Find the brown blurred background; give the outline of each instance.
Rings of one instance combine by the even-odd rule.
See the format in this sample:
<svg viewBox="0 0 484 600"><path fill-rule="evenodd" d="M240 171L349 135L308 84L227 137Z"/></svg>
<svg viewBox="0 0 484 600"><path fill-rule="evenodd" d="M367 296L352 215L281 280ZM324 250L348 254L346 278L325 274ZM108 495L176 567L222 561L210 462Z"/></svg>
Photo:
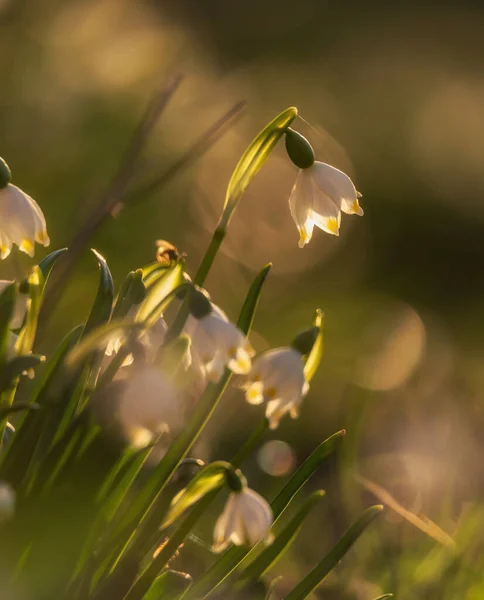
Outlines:
<svg viewBox="0 0 484 600"><path fill-rule="evenodd" d="M318 537L303 535L296 543L297 552L287 563L287 577L306 572L363 505L375 500L352 478L355 469L386 488L406 507L421 511L451 534L466 507L483 502L484 355L484 74L484 6L476 2L367 2L324 0L153 0L1 0L0 5L0 151L12 168L15 183L35 197L45 211L54 250L67 244L112 176L150 96L176 71L185 76L153 134L135 182L164 173L216 119L240 100L248 102L245 114L203 157L158 191L107 222L91 244L104 254L119 285L125 272L153 260L155 238L167 238L188 254L188 267L193 273L206 247L222 207L226 185L241 153L264 124L290 104L298 107L302 118L295 126L311 140L318 158L348 172L363 195L364 218L344 217L339 239L317 232L308 248L297 249L298 236L286 204L296 172L279 146L241 202L206 287L234 319L254 273L270 260L274 262L255 324L253 342L259 350L286 343L311 320L316 306L326 314L326 348L323 363L297 422L286 420L271 437L290 445L276 445L247 467L255 483L272 495L286 476L324 437L343 427L349 430L342 458L333 462L317 483L327 489L326 513L312 518ZM399 592L398 598L445 597L414 590L423 558L435 543L403 521L386 518L353 556L352 571L342 570L317 597L369 599L381 591ZM86 252L41 343L47 353L63 334L85 316L94 295L97 279L95 263ZM241 392L231 391L211 425L204 452L211 457L228 456L261 417L257 408L245 406ZM1 278L24 274L30 261L19 255L0 265ZM466 579L473 599L484 598L483 582Z"/></svg>

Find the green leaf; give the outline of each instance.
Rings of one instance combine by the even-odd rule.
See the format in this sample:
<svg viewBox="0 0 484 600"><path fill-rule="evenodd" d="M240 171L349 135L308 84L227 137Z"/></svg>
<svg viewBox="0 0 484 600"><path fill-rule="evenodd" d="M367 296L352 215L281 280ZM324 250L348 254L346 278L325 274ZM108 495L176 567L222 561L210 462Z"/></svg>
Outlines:
<svg viewBox="0 0 484 600"><path fill-rule="evenodd" d="M345 435L345 431L341 430L322 442L296 471L276 497L271 503L271 507L274 517L274 523L281 516L299 490L320 466L325 459L335 450ZM249 552L255 552L255 548L249 551L242 547L233 546L226 551L195 583L184 600L203 598L207 596L224 581L229 574L235 569Z"/></svg>
<svg viewBox="0 0 484 600"><path fill-rule="evenodd" d="M6 286L0 295L0 366L4 362L9 345L11 333L11 321L14 313L18 287L16 283L12 282L11 284Z"/></svg>
<svg viewBox="0 0 484 600"><path fill-rule="evenodd" d="M145 322L149 326L153 325L161 316L166 307L166 301L172 298L172 294L175 289L183 283L183 264L180 262L173 267L161 270L159 276L155 279L151 285L147 286L147 296L141 305L135 320Z"/></svg>
<svg viewBox="0 0 484 600"><path fill-rule="evenodd" d="M374 600L385 600L389 598L393 598L394 597L393 593L387 593L382 595L381 595L373 599Z"/></svg>
<svg viewBox="0 0 484 600"><path fill-rule="evenodd" d="M143 530L143 522L149 511L163 491L168 481L178 466L185 457L198 438L205 425L215 410L225 390L231 375L227 368L218 383L209 383L193 410L190 419L183 430L173 442L164 457L153 470L151 475L139 492L126 513L122 518L121 528L128 529L129 525L135 522L140 523L140 530ZM244 303L247 322L252 323L253 317L257 304L258 296L251 294L252 286L247 296L252 298L249 304Z"/></svg>
<svg viewBox="0 0 484 600"><path fill-rule="evenodd" d="M102 255L92 248L92 251L98 262L100 270L100 275L98 288L95 300L93 305L84 330L83 337L87 335L100 325L109 322L112 311L114 296L114 286L112 277L106 261Z"/></svg>
<svg viewBox="0 0 484 600"><path fill-rule="evenodd" d="M38 266L43 275L45 282L47 282L49 276L55 263L67 250L67 248L63 248L52 252L46 256L39 262Z"/></svg>
<svg viewBox="0 0 484 600"><path fill-rule="evenodd" d="M66 360L67 366L72 366L82 361L94 351L104 349L107 345L110 339L114 336L124 336L129 337L130 333L136 336L142 332L144 328L142 323L138 323L118 321L113 321L99 326L83 338L78 345L71 350Z"/></svg>
<svg viewBox="0 0 484 600"><path fill-rule="evenodd" d="M37 366L44 360L44 356L29 354L31 355L17 356L15 357L7 363L4 366L0 374L0 392L12 386L17 378L22 374Z"/></svg>
<svg viewBox="0 0 484 600"><path fill-rule="evenodd" d="M192 582L192 578L189 574L171 570L167 570L155 580L147 592L142 598L145 600L178 600L190 586Z"/></svg>
<svg viewBox="0 0 484 600"><path fill-rule="evenodd" d="M249 332L252 326L263 285L272 266L272 263L268 263L257 275L252 284L247 295L240 313L237 323L238 328L246 334Z"/></svg>
<svg viewBox="0 0 484 600"><path fill-rule="evenodd" d="M342 441L346 434L345 430L340 430L321 443L297 470L272 502L271 506L276 520L283 512L291 499L314 473L315 473L327 457L333 453Z"/></svg>
<svg viewBox="0 0 484 600"><path fill-rule="evenodd" d="M276 144L299 113L295 107L290 107L281 113L270 122L258 135L249 146L239 161L233 173L228 185L224 206L224 210L219 227L226 228L233 212L240 198L253 179L264 164Z"/></svg>
<svg viewBox="0 0 484 600"><path fill-rule="evenodd" d="M304 371L305 377L308 382L310 382L314 376L319 366L323 354L324 344L323 328L324 326L324 315L319 308L316 312L316 316L313 323L315 327L319 327L319 333L305 364Z"/></svg>
<svg viewBox="0 0 484 600"><path fill-rule="evenodd" d="M339 541L333 548L311 572L285 597L285 600L303 600L316 588L317 588L329 573L341 560L354 543L367 527L383 510L383 505L376 505L368 508L354 524L350 527Z"/></svg>
<svg viewBox="0 0 484 600"><path fill-rule="evenodd" d="M32 351L33 346L37 329L38 319L42 302L43 291L45 282L42 272L39 266L35 266L28 278L28 290L29 298L27 302L27 316L15 346L16 353L20 355L25 355Z"/></svg>
<svg viewBox="0 0 484 600"><path fill-rule="evenodd" d="M162 528L167 527L180 517L184 512L208 493L223 486L225 482L225 474L227 470L231 470L232 466L228 463L222 461L218 461L208 465L199 472L182 491L173 498L167 515L162 525Z"/></svg>
<svg viewBox="0 0 484 600"><path fill-rule="evenodd" d="M325 492L321 490L315 492L309 497L301 508L286 526L275 538L272 544L263 550L261 554L241 573L240 578L246 583L251 580L259 580L265 573L269 569L280 559L290 546L300 530L306 518L315 505L324 497Z"/></svg>
<svg viewBox="0 0 484 600"><path fill-rule="evenodd" d="M2 461L0 467L0 479L16 482L28 472L28 465L35 459L37 451L48 431L46 421L51 419L52 413L48 410L39 412L30 412L18 426L14 439L2 456ZM58 386L53 384L59 379L64 363L64 358L79 338L83 328L82 326L78 326L69 333L60 344L52 357L48 362L44 371L38 380L37 387L31 396L30 400L37 405L44 406L50 403L57 398ZM49 438L49 444L52 437L53 433Z"/></svg>
<svg viewBox="0 0 484 600"><path fill-rule="evenodd" d="M146 297L147 291L143 279L143 273L141 269L136 270L138 271L131 271L126 278L119 292L113 312L112 319L121 319L127 316L132 307L141 303Z"/></svg>
<svg viewBox="0 0 484 600"><path fill-rule="evenodd" d="M36 404L32 404L27 402L17 402L11 407L0 410L0 419L4 419L13 414L19 412L26 411L39 410L40 406Z"/></svg>

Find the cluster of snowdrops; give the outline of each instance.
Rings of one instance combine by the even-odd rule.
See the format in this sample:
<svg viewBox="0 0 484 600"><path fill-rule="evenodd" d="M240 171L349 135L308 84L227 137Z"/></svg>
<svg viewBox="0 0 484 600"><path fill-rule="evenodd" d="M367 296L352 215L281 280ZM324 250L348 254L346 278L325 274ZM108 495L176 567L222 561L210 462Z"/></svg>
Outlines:
<svg viewBox="0 0 484 600"><path fill-rule="evenodd" d="M116 295L106 259L94 251L100 270L99 290L87 322L69 333L48 361L34 352L38 321L49 273L67 249L51 252L20 282L2 281L0 291L0 407L3 448L0 463L0 511L11 540L17 540L7 562L21 588L39 590L40 575L33 575L35 561L41 561L46 532L33 527L28 536L18 524L41 497L53 506L82 478L83 496L90 507L85 523L64 548L60 537L56 551L63 556L62 565L41 584L52 597L125 599L204 598L221 592L224 599L251 591L247 597L271 597L266 573L286 551L307 514L323 493L312 494L284 530L274 526L304 483L345 435L340 431L323 442L289 480L271 504L250 487L239 466L268 430L277 428L282 418L297 418L322 354L323 318L319 309L312 325L288 341L288 345L256 355L249 340L250 329L270 264L260 270L248 292L237 321L233 323L202 287L240 198L279 140L284 139L288 158L299 169L288 204L299 233L301 248L311 240L314 226L338 236L342 213L363 215L352 179L334 167L316 160L310 143L291 127L298 111L291 107L276 117L256 137L239 162L230 181L222 213L211 243L193 278L184 270L184 258L169 242L158 242L157 261L130 273ZM188 456L221 398L233 373L248 402L261 412L261 424L232 460L204 464ZM0 255L6 260L14 246L33 257L36 244L50 245L44 213L34 199L12 183L9 167L3 160L0 166ZM225 489L230 494L214 526L212 563L198 579L172 568L172 562L211 501ZM369 507L322 562L283 597L289 600L305 598L324 578L382 507ZM38 381L27 401L15 399L25 374ZM180 490L179 473L184 467L196 472ZM99 445L108 441L116 450L100 461ZM175 317L168 324L163 316L169 306L178 306ZM17 418L15 430L7 420L14 411Z"/></svg>

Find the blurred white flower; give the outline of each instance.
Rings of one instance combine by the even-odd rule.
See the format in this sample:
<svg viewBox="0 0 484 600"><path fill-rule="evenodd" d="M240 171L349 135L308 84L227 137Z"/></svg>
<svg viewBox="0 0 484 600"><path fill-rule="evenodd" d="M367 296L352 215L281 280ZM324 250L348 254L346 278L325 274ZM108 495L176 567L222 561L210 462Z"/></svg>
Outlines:
<svg viewBox="0 0 484 600"><path fill-rule="evenodd" d="M17 298L11 323L11 329L17 329L21 327L23 323L26 314L27 306L27 295L20 293L17 296ZM0 280L0 294L4 291L7 286L13 283L13 281L5 280Z"/></svg>
<svg viewBox="0 0 484 600"><path fill-rule="evenodd" d="M141 367L132 366L132 372L121 382L123 386L119 395L117 410L119 421L132 446L140 448L147 446L159 435L183 427L183 412L180 396L167 376L157 367L145 365Z"/></svg>
<svg viewBox="0 0 484 600"><path fill-rule="evenodd" d="M0 522L10 519L14 514L15 509L16 495L14 489L9 483L1 481L0 484Z"/></svg>
<svg viewBox="0 0 484 600"><path fill-rule="evenodd" d="M350 178L343 172L325 163L316 161L308 168L300 169L290 196L289 203L292 217L300 233L299 247L303 247L311 240L313 229L315 225L331 235L339 235L341 213L363 215L363 211L357 199L362 196L357 192Z"/></svg>
<svg viewBox="0 0 484 600"><path fill-rule="evenodd" d="M151 328L150 328L141 336L140 341L144 346L146 353L146 362L152 363L158 350L164 341L167 329L167 325L163 317L160 317ZM116 331L109 339L106 347L105 354L108 358L117 354L122 346L126 341L126 333L123 331ZM133 354L130 353L123 362L123 366L128 366L132 364L134 359ZM131 317L135 315L139 306L134 306L131 312ZM128 317L130 316L128 312Z"/></svg>
<svg viewBox="0 0 484 600"><path fill-rule="evenodd" d="M252 546L263 541L271 544L272 538L270 531L273 521L273 513L267 501L260 495L247 487L243 487L241 491L231 493L222 513L215 524L213 551L222 552L231 542L236 545L243 545Z"/></svg>
<svg viewBox="0 0 484 600"><path fill-rule="evenodd" d="M245 374L249 372L251 367L251 358L255 353L245 334L229 321L225 313L218 307L212 304L212 311L199 319L189 315L184 331L191 337L191 351L192 367L202 375L213 381L219 380L226 366L236 374Z"/></svg>
<svg viewBox="0 0 484 600"><path fill-rule="evenodd" d="M297 350L289 347L283 347L265 352L255 359L248 377L248 381L245 385L247 401L252 404L260 404L267 400L266 415L271 429L276 429L283 415L287 413L294 419L298 417L300 405L309 388L309 384L305 379L303 357Z"/></svg>
<svg viewBox="0 0 484 600"><path fill-rule="evenodd" d="M44 215L35 200L11 183L0 189L0 258L4 259L9 255L13 244L17 245L19 249L32 257L35 250L35 242L47 246L51 243L47 231Z"/></svg>

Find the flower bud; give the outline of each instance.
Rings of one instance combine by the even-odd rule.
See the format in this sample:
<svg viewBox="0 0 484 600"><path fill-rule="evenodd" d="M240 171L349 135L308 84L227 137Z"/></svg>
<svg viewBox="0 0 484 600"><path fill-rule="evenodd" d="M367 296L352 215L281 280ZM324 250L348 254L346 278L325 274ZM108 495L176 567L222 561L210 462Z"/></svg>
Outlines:
<svg viewBox="0 0 484 600"><path fill-rule="evenodd" d="M299 333L294 339L291 344L291 347L300 353L301 355L306 356L310 353L313 347L319 333L319 327L312 327Z"/></svg>
<svg viewBox="0 0 484 600"><path fill-rule="evenodd" d="M198 287L194 287L191 291L189 299L189 309L192 316L199 320L206 316L212 312L212 306L207 294L205 291Z"/></svg>
<svg viewBox="0 0 484 600"><path fill-rule="evenodd" d="M242 473L239 469L227 468L225 471L225 475L227 484L231 491L238 493L242 491L247 485L247 481Z"/></svg>
<svg viewBox="0 0 484 600"><path fill-rule="evenodd" d="M313 149L308 140L298 132L290 128L286 130L285 143L287 153L292 162L299 168L306 169L312 166L315 161L315 157Z"/></svg>
<svg viewBox="0 0 484 600"><path fill-rule="evenodd" d="M11 181L11 172L9 167L3 158L0 157L0 188L5 188Z"/></svg>

